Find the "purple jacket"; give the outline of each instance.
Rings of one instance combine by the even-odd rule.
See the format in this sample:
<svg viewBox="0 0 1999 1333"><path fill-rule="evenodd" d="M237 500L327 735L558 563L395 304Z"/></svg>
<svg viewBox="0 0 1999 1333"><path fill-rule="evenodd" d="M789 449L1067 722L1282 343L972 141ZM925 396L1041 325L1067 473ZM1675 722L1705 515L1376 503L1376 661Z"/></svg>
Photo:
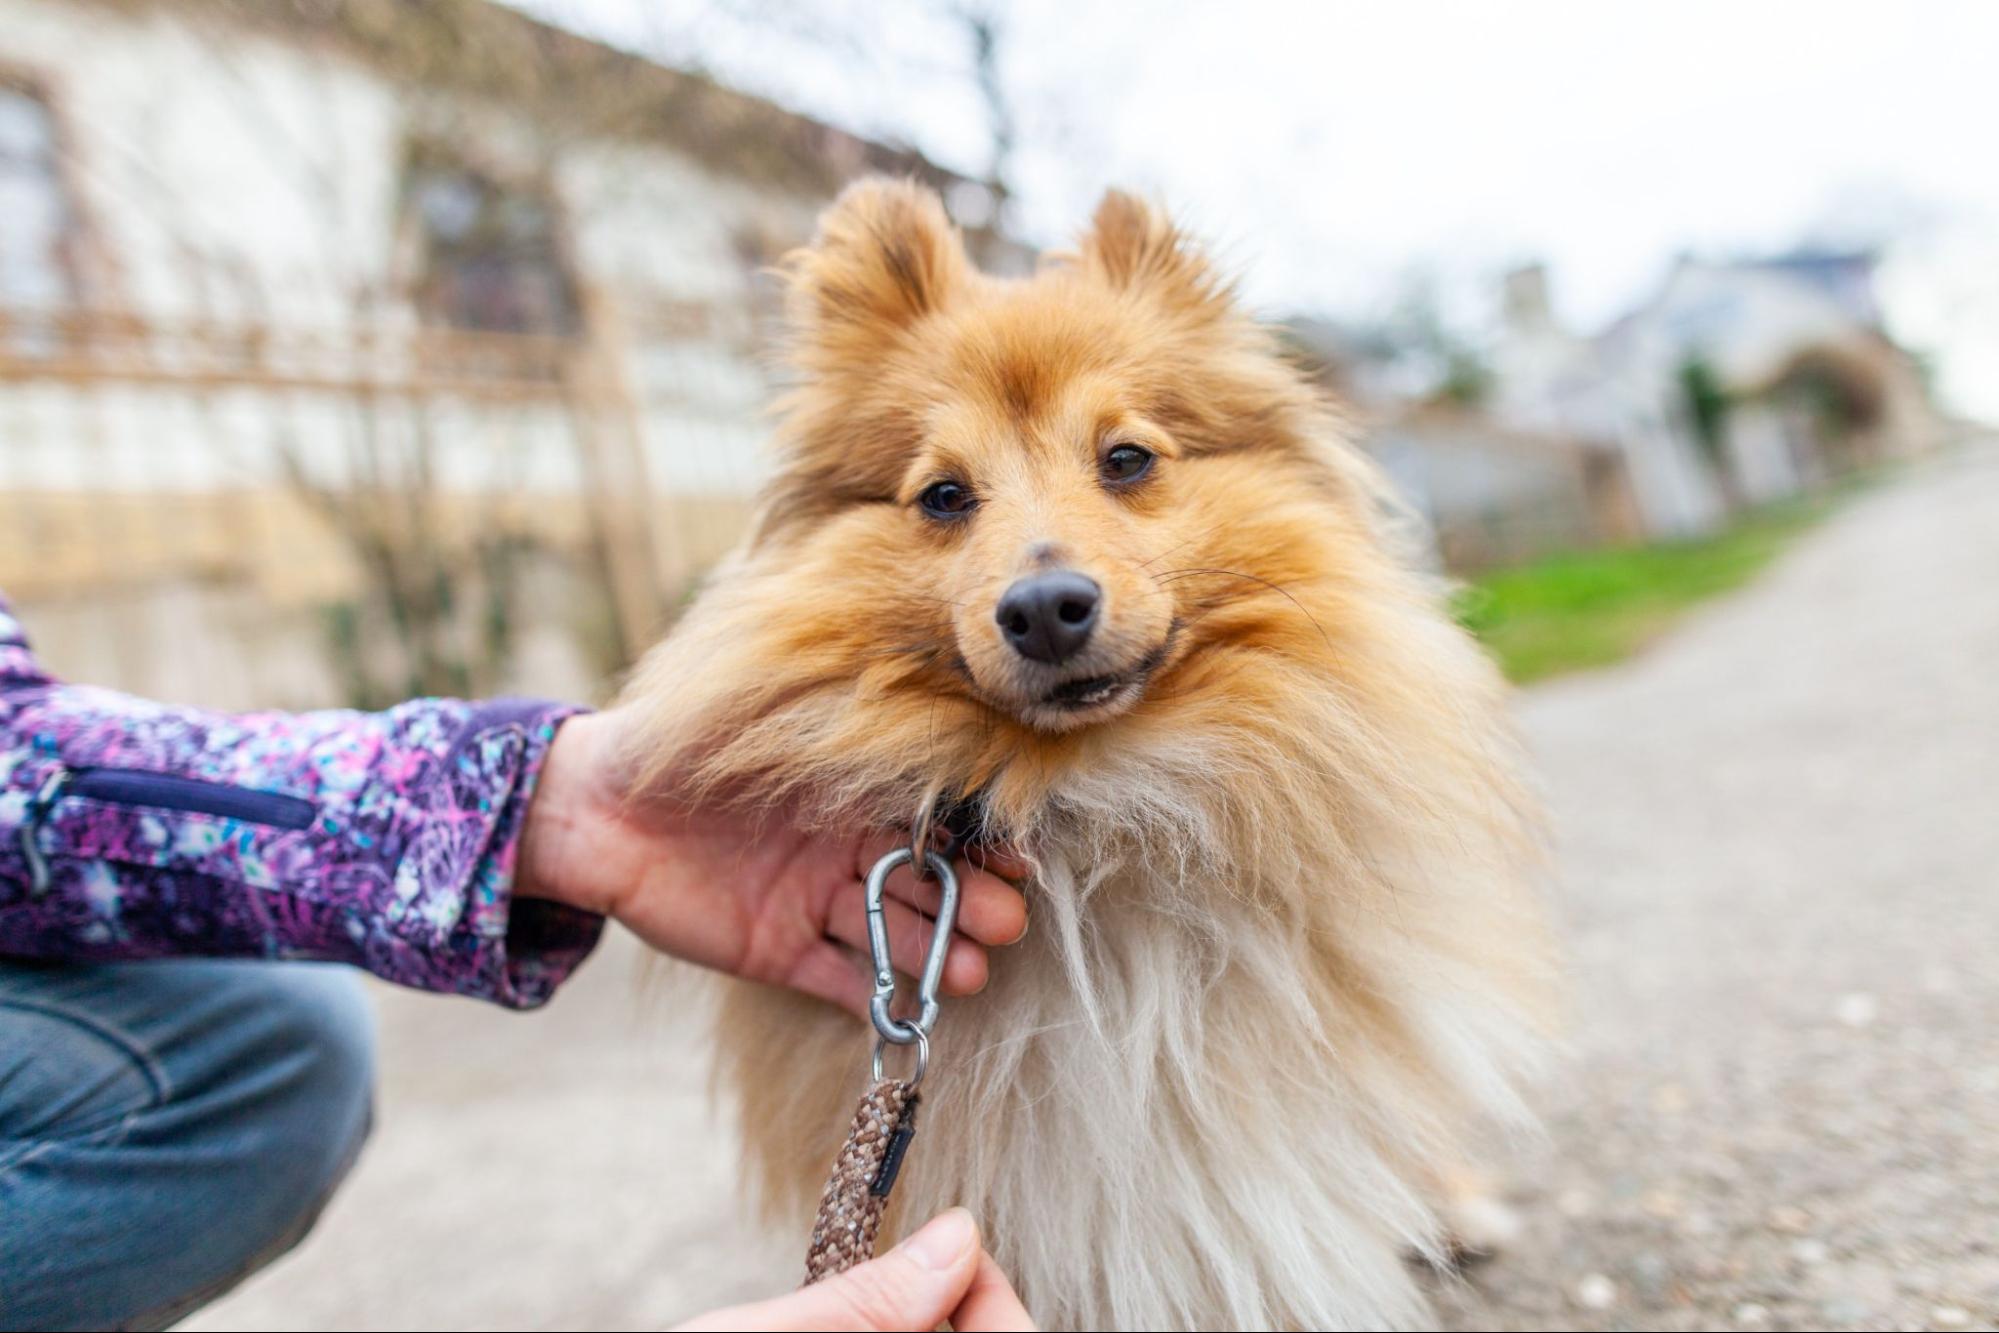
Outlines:
<svg viewBox="0 0 1999 1333"><path fill-rule="evenodd" d="M513 859L526 807L557 724L578 709L540 702L417 700L380 712L214 714L53 681L39 668L7 603L0 598L0 956L77 961L192 955L333 960L355 964L393 982L528 1008L542 1003L595 945L602 918L543 901L512 899Z"/></svg>

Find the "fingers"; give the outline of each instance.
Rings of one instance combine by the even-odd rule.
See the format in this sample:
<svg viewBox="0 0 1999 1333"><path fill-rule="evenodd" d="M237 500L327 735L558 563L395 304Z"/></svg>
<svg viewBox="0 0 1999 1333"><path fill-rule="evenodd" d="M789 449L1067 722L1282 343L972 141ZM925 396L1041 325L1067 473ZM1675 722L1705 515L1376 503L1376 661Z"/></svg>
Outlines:
<svg viewBox="0 0 1999 1333"><path fill-rule="evenodd" d="M872 984L864 964L855 954L829 941L822 940L809 945L797 960L783 983L802 992L835 1005L863 1018L867 1017L872 994Z"/></svg>
<svg viewBox="0 0 1999 1333"><path fill-rule="evenodd" d="M974 845L966 851L966 858L975 869L988 871L1005 879L1018 881L1025 878L1031 873L1032 865L1025 857L1003 845L990 845L981 843Z"/></svg>
<svg viewBox="0 0 1999 1333"><path fill-rule="evenodd" d="M1027 928L1027 907L1023 894L1007 880L1024 878L1030 870L1027 862L1009 850L979 848L956 864L961 885L956 931L981 944L998 946L1018 942ZM933 917L941 903L941 887L930 877L919 879L909 868L899 868L888 878L885 897L906 903ZM906 845L905 841L892 833L862 840L857 874L861 879L882 855Z"/></svg>
<svg viewBox="0 0 1999 1333"><path fill-rule="evenodd" d="M950 1326L958 1333L1031 1333L1036 1327L1010 1282L992 1258L982 1250L973 1279L958 1307L950 1316Z"/></svg>
<svg viewBox="0 0 1999 1333"><path fill-rule="evenodd" d="M906 833L885 832L864 836L857 845L855 873L857 877L865 880L871 869L881 858L890 852L911 846L910 835ZM907 875L907 870L900 870L891 878L901 878Z"/></svg>
<svg viewBox="0 0 1999 1333"><path fill-rule="evenodd" d="M976 1225L963 1209L952 1209L932 1220L886 1255L784 1297L709 1314L679 1327L685 1330L739 1330L750 1333L778 1330L906 1330L935 1328L959 1308L979 1272L982 1256ZM993 1327L1027 1327L1012 1323Z"/></svg>
<svg viewBox="0 0 1999 1333"><path fill-rule="evenodd" d="M884 922L889 939L891 960L897 971L912 978L921 975L936 924L902 901L890 900L884 902ZM948 995L969 995L983 988L988 978L988 962L984 948L961 936L954 936L948 949L940 989ZM863 895L843 892L829 906L825 933L863 953L868 949L865 903Z"/></svg>
<svg viewBox="0 0 1999 1333"><path fill-rule="evenodd" d="M993 873L971 869L959 863L960 891L956 931L980 944L998 946L1014 943L1024 935L1027 924L1027 906L1021 891ZM886 896L908 904L933 917L941 904L941 887L932 879L917 880L912 876L897 873L889 882Z"/></svg>

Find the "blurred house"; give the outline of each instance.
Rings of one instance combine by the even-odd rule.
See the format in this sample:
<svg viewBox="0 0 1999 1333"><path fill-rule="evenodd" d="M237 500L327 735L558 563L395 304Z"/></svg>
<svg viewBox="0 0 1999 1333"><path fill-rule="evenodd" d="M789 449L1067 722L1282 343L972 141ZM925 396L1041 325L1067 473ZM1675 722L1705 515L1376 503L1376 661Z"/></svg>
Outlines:
<svg viewBox="0 0 1999 1333"><path fill-rule="evenodd" d="M1634 540L1642 532L1622 453L1607 442L1548 428L1503 423L1482 407L1487 387L1470 369L1454 373L1448 365L1412 365L1411 349L1379 333L1363 335L1320 319L1287 320L1284 331L1298 358L1350 413L1359 445L1381 466L1402 498L1423 521L1443 566L1462 571L1521 561L1551 550L1580 548Z"/></svg>
<svg viewBox="0 0 1999 1333"><path fill-rule="evenodd" d="M996 212L985 187L898 151L477 0L0 0L0 586L26 602L57 665L128 687L220 705L362 699L416 689L585 689L656 633L693 575L737 536L759 473L760 414L771 390L758 343L777 296L766 266L808 236L814 214L848 177L875 170L923 178L972 219ZM970 237L988 264L1020 263L1023 252L986 230Z"/></svg>
<svg viewBox="0 0 1999 1333"><path fill-rule="evenodd" d="M1737 508L1785 498L1853 469L1934 448L1944 433L1917 364L1884 334L1873 288L1874 259L1871 254L1803 252L1766 259L1723 261L1681 259L1655 297L1593 338L1560 329L1549 310L1546 272L1537 266L1517 270L1506 279L1503 333L1490 355L1492 415L1512 428L1557 431L1614 446L1625 461L1642 531L1649 536L1689 535L1711 530Z"/></svg>
<svg viewBox="0 0 1999 1333"><path fill-rule="evenodd" d="M1764 260L1679 260L1657 295L1594 337L1571 333L1552 318L1546 270L1534 265L1506 275L1500 334L1484 347L1459 342L1428 309L1364 331L1307 318L1288 321L1286 333L1303 360L1352 411L1360 439L1431 528L1442 563L1458 570L1518 561L1549 550L1702 534L1741 509L1798 495L1855 469L1922 453L1948 435L1917 363L1885 334L1875 292L1875 257L1865 252L1801 252Z"/></svg>
<svg viewBox="0 0 1999 1333"><path fill-rule="evenodd" d="M1440 561L1447 569L1468 570L1522 562L1540 554L1631 541L1639 535L1637 515L1622 457L1614 450L1582 438L1500 425L1484 413L1444 403L1417 403L1379 417L1365 438L1365 446L1427 523Z"/></svg>

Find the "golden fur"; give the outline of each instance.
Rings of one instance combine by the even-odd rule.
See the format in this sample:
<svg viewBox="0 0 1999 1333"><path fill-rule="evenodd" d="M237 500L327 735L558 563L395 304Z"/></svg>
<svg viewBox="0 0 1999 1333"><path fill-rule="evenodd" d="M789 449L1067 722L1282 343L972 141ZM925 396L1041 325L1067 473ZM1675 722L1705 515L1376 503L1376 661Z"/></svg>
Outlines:
<svg viewBox="0 0 1999 1333"><path fill-rule="evenodd" d="M1040 1320L1074 1327L1381 1327L1423 1318L1403 1254L1438 1243L1434 1185L1481 1119L1520 1115L1515 1086L1540 1055L1552 973L1535 882L1536 842L1494 671L1388 539L1376 480L1329 410L1178 231L1146 204L1110 193L1077 251L1011 282L975 272L933 194L908 184L867 181L846 191L789 267L797 386L783 407L778 470L755 529L633 681L635 755L653 781L802 802L830 822L902 826L941 793L983 793L988 829L1035 859L1029 936L997 956L988 990L944 1005L919 1136L897 1194L905 1211L969 1205ZM860 1085L868 1034L844 1012L732 982L722 999L721 1076L744 1104L744 1133L772 1208L802 1227ZM1046 676L1005 648L992 609L1013 578L1055 563L1086 571L1105 589L1090 671L1152 670L1084 710L1045 704ZM926 517L916 500L941 477L971 487L979 506L960 522ZM1157 456L1131 488L1104 483L1104 451L1128 442Z"/></svg>

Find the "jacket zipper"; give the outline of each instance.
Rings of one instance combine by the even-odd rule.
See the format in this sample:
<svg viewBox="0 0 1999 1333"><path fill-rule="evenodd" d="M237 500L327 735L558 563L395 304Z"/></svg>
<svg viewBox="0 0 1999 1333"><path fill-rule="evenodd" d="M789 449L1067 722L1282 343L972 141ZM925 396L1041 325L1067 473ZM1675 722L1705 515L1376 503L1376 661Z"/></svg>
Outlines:
<svg viewBox="0 0 1999 1333"><path fill-rule="evenodd" d="M60 787L60 795L83 797L112 804L139 806L215 816L295 830L310 827L318 810L313 802L298 797L151 771L103 767L70 768L67 779Z"/></svg>
<svg viewBox="0 0 1999 1333"><path fill-rule="evenodd" d="M52 883L46 856L40 846L39 833L54 805L65 796L80 796L106 803L209 815L293 830L309 828L318 811L314 803L303 798L142 770L96 767L71 769L58 766L47 776L30 801L27 817L19 828L19 844L29 872L31 897L41 897Z"/></svg>

